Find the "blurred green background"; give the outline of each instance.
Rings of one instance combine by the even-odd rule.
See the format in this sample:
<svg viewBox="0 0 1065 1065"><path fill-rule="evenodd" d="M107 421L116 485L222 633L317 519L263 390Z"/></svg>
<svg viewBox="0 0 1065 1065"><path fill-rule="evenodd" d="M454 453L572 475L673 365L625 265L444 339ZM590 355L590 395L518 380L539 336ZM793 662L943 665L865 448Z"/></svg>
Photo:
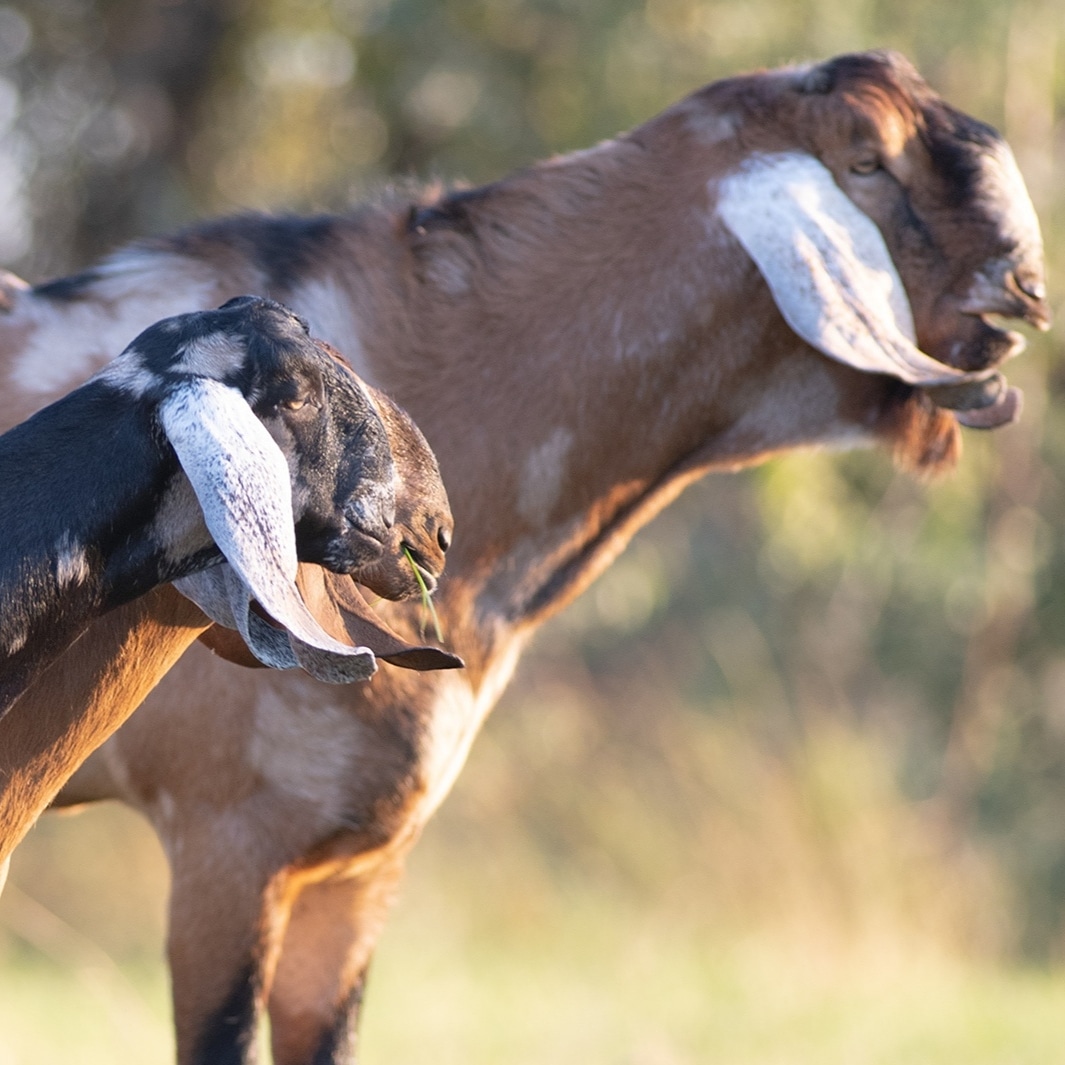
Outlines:
<svg viewBox="0 0 1065 1065"><path fill-rule="evenodd" d="M1065 368L1059 331L1033 341L1009 376L1027 392L1023 422L984 438L970 432L958 474L927 486L894 474L884 454L804 455L698 485L655 522L582 600L543 631L478 743L455 791L419 846L372 975L364 1026L365 1063L615 1063L619 1065L1065 1062L1065 543ZM902 49L950 101L1000 128L1012 142L1044 224L1054 302L1064 249L1065 0L582 0L29 0L0 7L0 262L35 281L77 268L127 239L241 207L333 209L401 180L485 181L541 156L587 145L643 120L700 84L737 71L881 45ZM161 945L166 868L150 830L128 810L98 808L74 817L46 817L18 853L0 908L0 1065L169 1061L171 1050Z"/></svg>

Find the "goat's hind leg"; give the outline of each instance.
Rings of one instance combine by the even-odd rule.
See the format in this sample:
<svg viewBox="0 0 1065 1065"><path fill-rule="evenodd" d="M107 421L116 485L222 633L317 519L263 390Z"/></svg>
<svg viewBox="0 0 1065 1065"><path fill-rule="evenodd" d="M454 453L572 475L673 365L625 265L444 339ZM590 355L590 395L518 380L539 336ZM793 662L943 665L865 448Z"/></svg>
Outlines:
<svg viewBox="0 0 1065 1065"><path fill-rule="evenodd" d="M402 871L402 859L397 856L359 875L337 876L303 885L294 902L268 997L274 1065L349 1065L356 1060L356 1032L368 966Z"/></svg>

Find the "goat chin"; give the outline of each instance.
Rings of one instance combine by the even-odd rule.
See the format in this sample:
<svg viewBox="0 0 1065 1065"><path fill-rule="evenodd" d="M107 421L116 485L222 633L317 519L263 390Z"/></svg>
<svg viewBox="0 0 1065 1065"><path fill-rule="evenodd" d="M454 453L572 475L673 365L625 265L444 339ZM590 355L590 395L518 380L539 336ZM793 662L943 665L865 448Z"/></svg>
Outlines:
<svg viewBox="0 0 1065 1065"><path fill-rule="evenodd" d="M469 664L463 674L381 674L360 689L327 690L300 676L241 672L195 650L176 666L143 707L71 781L66 802L116 796L142 809L160 834L171 862L170 957L180 1062L240 1056L268 1002L275 1063L335 1060L356 1013L366 969L405 854L453 782L480 724L505 685L528 633L580 591L683 486L710 469L735 469L798 446L880 444L909 470L946 470L960 453L958 421L934 396L987 405L986 425L1008 420L1018 408L977 385L1017 348L1015 335L987 330L983 312L1048 324L1038 223L1007 146L990 128L950 108L897 54L869 53L715 82L616 140L530 168L486 187L383 202L330 218L226 218L126 250L75 278L29 292L12 284L0 334L11 387L0 394L0 417L11 421L100 365L105 337L167 313L268 286L415 418L439 459L458 530L437 604L446 637ZM381 612L400 632L416 631L418 608L387 604ZM271 256L294 248L283 271L271 270Z"/></svg>

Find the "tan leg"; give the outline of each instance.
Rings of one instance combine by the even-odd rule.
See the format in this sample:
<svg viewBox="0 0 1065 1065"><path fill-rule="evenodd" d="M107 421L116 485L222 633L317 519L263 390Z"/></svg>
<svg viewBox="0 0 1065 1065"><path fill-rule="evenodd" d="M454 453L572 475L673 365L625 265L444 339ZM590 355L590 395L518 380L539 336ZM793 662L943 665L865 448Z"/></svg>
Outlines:
<svg viewBox="0 0 1065 1065"><path fill-rule="evenodd" d="M274 1065L348 1065L355 1061L357 1025L367 968L403 869L402 857L397 856L359 876L340 876L303 886L295 898L269 996Z"/></svg>

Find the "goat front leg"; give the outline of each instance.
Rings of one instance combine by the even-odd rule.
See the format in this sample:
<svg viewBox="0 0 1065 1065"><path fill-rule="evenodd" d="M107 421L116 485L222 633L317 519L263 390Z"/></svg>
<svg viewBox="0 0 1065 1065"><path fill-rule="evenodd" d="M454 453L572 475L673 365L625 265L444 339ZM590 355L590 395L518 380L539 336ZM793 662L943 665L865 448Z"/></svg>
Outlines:
<svg viewBox="0 0 1065 1065"><path fill-rule="evenodd" d="M356 1060L357 1027L368 966L403 869L403 856L395 855L367 870L302 884L295 896L268 998L274 1065L349 1065Z"/></svg>
<svg viewBox="0 0 1065 1065"><path fill-rule="evenodd" d="M167 838L173 874L169 919L168 949L179 1065L253 1065L257 1060L256 1034L264 1003L264 987L280 946L286 911L278 893L278 879L262 856L243 853L238 841L249 833L223 831L217 821L232 815L212 809L201 811L203 823L214 825L206 844L202 833Z"/></svg>

